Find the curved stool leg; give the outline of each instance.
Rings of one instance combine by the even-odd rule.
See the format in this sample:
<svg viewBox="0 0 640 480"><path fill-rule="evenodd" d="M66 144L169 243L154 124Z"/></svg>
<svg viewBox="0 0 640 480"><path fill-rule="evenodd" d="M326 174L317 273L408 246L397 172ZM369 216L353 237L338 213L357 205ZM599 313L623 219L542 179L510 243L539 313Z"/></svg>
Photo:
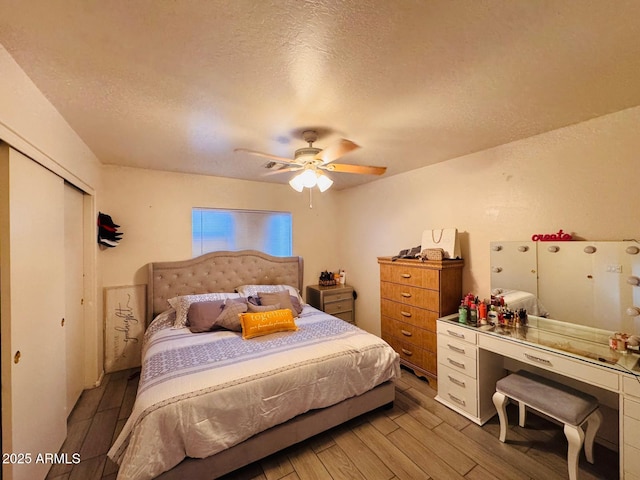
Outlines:
<svg viewBox="0 0 640 480"><path fill-rule="evenodd" d="M523 428L525 427L526 423L526 406L524 402L519 402L519 426Z"/></svg>
<svg viewBox="0 0 640 480"><path fill-rule="evenodd" d="M595 437L600 426L602 422L603 417L601 412L597 409L587 418L587 425L584 443L585 445L585 453L587 461L592 464L594 463L593 452L593 448Z"/></svg>
<svg viewBox="0 0 640 480"><path fill-rule="evenodd" d="M584 441L585 434L581 427L565 424L564 427L564 432L568 442L568 451L567 458L569 478L571 480L577 480L578 466L579 457Z"/></svg>
<svg viewBox="0 0 640 480"><path fill-rule="evenodd" d="M508 418L506 412L506 406L508 402L508 397L501 393L496 391L493 396L492 399L498 413L499 420L500 424L500 434L499 438L501 442L506 442L506 433L508 425Z"/></svg>

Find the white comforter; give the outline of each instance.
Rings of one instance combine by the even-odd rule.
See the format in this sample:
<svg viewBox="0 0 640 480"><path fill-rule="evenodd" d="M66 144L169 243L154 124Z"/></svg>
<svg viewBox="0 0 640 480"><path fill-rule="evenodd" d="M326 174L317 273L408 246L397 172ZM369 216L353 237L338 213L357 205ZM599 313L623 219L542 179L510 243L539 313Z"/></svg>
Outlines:
<svg viewBox="0 0 640 480"><path fill-rule="evenodd" d="M283 332L244 341L239 333L224 331L194 334L187 329L173 329L171 313L161 314L152 324L145 335L141 376L136 401L131 415L108 454L120 467L117 480L150 479L175 466L186 457L200 458L207 457L243 441L253 435L310 410L330 406L347 398L361 394L390 379L399 376L398 355L378 337L306 305L297 322L298 332Z"/></svg>

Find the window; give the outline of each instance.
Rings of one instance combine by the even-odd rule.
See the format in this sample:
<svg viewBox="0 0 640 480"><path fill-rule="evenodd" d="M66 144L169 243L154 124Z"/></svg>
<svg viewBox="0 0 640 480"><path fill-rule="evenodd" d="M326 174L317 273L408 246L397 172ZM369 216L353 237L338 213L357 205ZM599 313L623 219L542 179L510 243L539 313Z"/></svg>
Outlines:
<svg viewBox="0 0 640 480"><path fill-rule="evenodd" d="M192 208L192 253L194 257L210 252L223 250L232 251L251 249L258 250L276 256L292 256L292 218L291 213L285 212Z"/></svg>

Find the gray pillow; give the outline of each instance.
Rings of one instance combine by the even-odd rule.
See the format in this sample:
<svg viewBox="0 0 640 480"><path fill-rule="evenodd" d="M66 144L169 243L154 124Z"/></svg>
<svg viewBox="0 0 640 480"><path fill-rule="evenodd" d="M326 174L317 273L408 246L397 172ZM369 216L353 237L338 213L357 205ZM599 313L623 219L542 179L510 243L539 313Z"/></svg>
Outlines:
<svg viewBox="0 0 640 480"><path fill-rule="evenodd" d="M294 307L291 300L291 294L287 291L278 291L276 292L259 292L258 295L260 297L260 301L262 305L271 305L280 304L280 308L285 309L291 310L294 317L298 316L300 312L296 309Z"/></svg>
<svg viewBox="0 0 640 480"><path fill-rule="evenodd" d="M240 322L239 314L247 312L248 308L248 305L245 299L227 299L225 302L224 307L221 313L218 317L216 323L218 327L233 331L242 332L241 320Z"/></svg>
<svg viewBox="0 0 640 480"><path fill-rule="evenodd" d="M193 303L189 306L187 317L187 325L192 333L200 333L210 331L216 328L216 322L223 310L225 300L217 300L213 301L208 301Z"/></svg>

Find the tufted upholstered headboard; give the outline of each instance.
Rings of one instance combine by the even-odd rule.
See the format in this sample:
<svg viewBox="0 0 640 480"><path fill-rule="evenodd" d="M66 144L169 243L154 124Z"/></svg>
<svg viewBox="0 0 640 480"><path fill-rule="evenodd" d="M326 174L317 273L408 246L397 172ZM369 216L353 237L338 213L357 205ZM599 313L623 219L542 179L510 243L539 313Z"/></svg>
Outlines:
<svg viewBox="0 0 640 480"><path fill-rule="evenodd" d="M149 283L147 291L147 324L158 314L169 308L168 299L176 296L216 292L233 292L237 286L251 284L262 284L266 285L281 284L291 285L302 292L303 276L303 257L276 257L254 250L212 252L189 260L149 263Z"/></svg>

